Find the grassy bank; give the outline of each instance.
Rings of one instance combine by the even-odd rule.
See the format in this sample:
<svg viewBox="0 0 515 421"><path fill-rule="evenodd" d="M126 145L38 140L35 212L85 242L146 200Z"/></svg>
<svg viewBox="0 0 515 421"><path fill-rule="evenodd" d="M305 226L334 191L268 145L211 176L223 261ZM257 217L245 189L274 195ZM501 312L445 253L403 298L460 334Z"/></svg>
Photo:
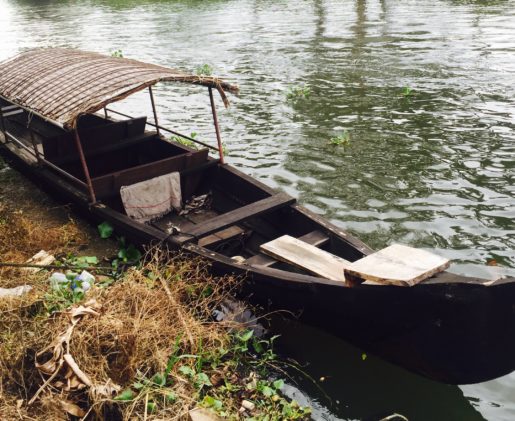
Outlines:
<svg viewBox="0 0 515 421"><path fill-rule="evenodd" d="M309 410L282 396L281 363L273 352L273 338L259 339L245 326L231 318L216 323L212 313L231 297L241 281L230 277L219 278L210 276L204 263L169 255L158 249L148 252L137 265L127 268L121 273L110 270L113 259L121 260L123 250L114 253L112 258L77 258L92 240L90 232L68 216L47 220L39 210L39 219L25 208L19 209L4 191L0 199L0 261L24 262L42 248L57 256L57 264L71 266L61 272L81 272L86 265L95 278L92 287L86 291L71 288L73 282L56 285L48 280L54 270L31 272L23 268L0 267L0 288L9 288L27 284L33 287L31 292L18 298L0 299L0 413L3 419L187 419L191 408L202 407L214 415L229 419L281 420L309 418Z"/></svg>

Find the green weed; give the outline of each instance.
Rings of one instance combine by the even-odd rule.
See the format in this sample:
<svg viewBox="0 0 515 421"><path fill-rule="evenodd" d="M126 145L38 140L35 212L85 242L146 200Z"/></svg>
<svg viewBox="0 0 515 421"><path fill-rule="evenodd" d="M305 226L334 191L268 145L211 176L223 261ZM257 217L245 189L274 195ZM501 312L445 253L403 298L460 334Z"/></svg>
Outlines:
<svg viewBox="0 0 515 421"><path fill-rule="evenodd" d="M306 85L301 85L303 86L291 86L288 90L286 95L288 100L293 101L310 98L311 93L311 89L310 87Z"/></svg>
<svg viewBox="0 0 515 421"><path fill-rule="evenodd" d="M407 86L403 88L402 92L402 96L406 97L410 97L411 96L413 91L410 87Z"/></svg>
<svg viewBox="0 0 515 421"><path fill-rule="evenodd" d="M171 140L178 143L183 145L194 149L198 149L199 145L195 142L192 140L179 135L171 136ZM196 132L192 132L191 131L190 136L192 139L196 139L197 134Z"/></svg>
<svg viewBox="0 0 515 421"><path fill-rule="evenodd" d="M202 65L197 67L196 70L196 74L199 76L211 76L213 72L213 67L208 64L204 64Z"/></svg>
<svg viewBox="0 0 515 421"><path fill-rule="evenodd" d="M111 54L112 57L118 58L122 58L124 57L123 53L121 49L116 49L118 50L114 50Z"/></svg>
<svg viewBox="0 0 515 421"><path fill-rule="evenodd" d="M349 146L350 144L350 136L349 132L345 130L345 131L333 137L329 140L329 144L333 145L334 146Z"/></svg>
<svg viewBox="0 0 515 421"><path fill-rule="evenodd" d="M114 231L114 229L112 225L106 221L103 222L97 226L98 231L101 238L104 239L110 238Z"/></svg>
<svg viewBox="0 0 515 421"><path fill-rule="evenodd" d="M120 266L135 265L139 264L141 260L142 256L141 252L131 243L127 243L125 237L118 237L118 245L119 249L116 258L110 263L115 271L119 269Z"/></svg>
<svg viewBox="0 0 515 421"><path fill-rule="evenodd" d="M243 400L253 402L255 409L244 412L245 420L275 420L279 419L302 420L309 418L310 408L302 407L296 402L285 399L280 392L285 384L283 379L267 379L276 357L272 350L275 336L267 340L255 338L252 330L232 334L230 345L227 349L222 346L215 350L205 351L200 341L195 355L188 354L180 355L181 337L177 337L165 371L148 376L139 377L130 387L119 394L116 401L131 402L145 398L155 405L154 410L163 409L178 402L181 398L173 389L186 381L192 389L194 398L200 405L210 409L222 417L229 419L239 419L237 414Z"/></svg>

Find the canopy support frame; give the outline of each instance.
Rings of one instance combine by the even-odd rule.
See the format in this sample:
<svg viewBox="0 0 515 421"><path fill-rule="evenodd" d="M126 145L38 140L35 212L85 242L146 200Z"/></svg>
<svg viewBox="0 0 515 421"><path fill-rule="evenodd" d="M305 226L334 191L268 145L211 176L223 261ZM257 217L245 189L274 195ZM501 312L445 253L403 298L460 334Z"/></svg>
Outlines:
<svg viewBox="0 0 515 421"><path fill-rule="evenodd" d="M0 129L2 132L4 137L4 141L6 145L8 143L8 139L6 131L5 120L4 122L3 112L1 108L0 109Z"/></svg>
<svg viewBox="0 0 515 421"><path fill-rule="evenodd" d="M35 137L34 132L31 128L28 127L30 124L30 122L28 126L27 125L28 130L29 130L31 143L33 147L34 151L38 164L41 164L42 162L40 154L38 149L37 144Z"/></svg>
<svg viewBox="0 0 515 421"><path fill-rule="evenodd" d="M75 142L81 163L89 193L91 201L91 205L96 203L96 198L92 182L87 164L82 146L79 135L78 131L78 127L75 127L74 132L74 136Z"/></svg>
<svg viewBox="0 0 515 421"><path fill-rule="evenodd" d="M155 103L153 93L152 86L149 86L148 88L151 102L154 119L157 135L160 136L160 130L159 125Z"/></svg>

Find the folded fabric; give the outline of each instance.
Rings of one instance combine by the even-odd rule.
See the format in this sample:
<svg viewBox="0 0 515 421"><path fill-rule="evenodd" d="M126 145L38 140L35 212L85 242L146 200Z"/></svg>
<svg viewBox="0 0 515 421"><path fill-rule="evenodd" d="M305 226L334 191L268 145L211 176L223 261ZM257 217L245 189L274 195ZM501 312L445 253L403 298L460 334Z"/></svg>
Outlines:
<svg viewBox="0 0 515 421"><path fill-rule="evenodd" d="M154 178L128 186L122 186L120 192L123 205L128 216L139 222L147 222L165 215L173 209L180 210L182 203L180 180L180 175L177 171L173 173Z"/></svg>

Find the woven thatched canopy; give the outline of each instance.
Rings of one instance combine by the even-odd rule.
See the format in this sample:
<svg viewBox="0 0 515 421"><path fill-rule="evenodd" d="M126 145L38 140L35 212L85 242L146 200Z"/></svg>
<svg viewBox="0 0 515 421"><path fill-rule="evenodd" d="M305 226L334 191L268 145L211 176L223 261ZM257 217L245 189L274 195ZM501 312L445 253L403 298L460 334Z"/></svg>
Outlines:
<svg viewBox="0 0 515 421"><path fill-rule="evenodd" d="M160 81L175 81L201 85L217 89L226 105L229 104L223 90L238 93L238 87L227 83L217 78L193 75L173 69L129 59L114 57L71 49L49 48L31 50L0 63L0 95L6 99L30 110L64 127L72 128L81 114L96 112L109 104L120 100Z"/></svg>

